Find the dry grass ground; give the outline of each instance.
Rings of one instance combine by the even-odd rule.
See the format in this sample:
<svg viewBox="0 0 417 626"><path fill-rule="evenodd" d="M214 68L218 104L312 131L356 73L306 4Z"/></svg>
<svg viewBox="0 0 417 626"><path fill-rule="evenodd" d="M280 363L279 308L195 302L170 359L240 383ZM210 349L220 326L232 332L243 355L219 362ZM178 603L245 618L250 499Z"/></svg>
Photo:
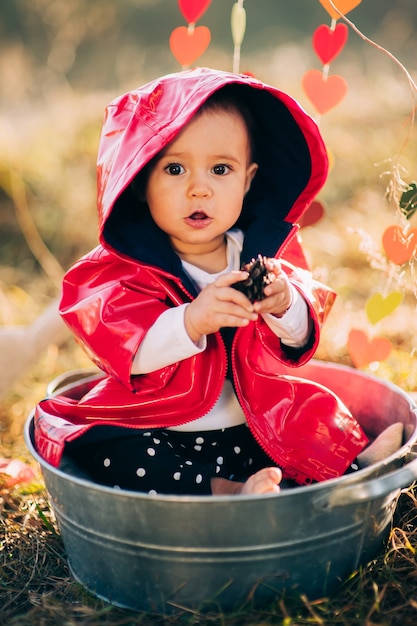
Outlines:
<svg viewBox="0 0 417 626"><path fill-rule="evenodd" d="M379 71L362 78L354 68L347 69L351 91L346 102L319 121L335 162L330 179L321 197L326 206L326 217L302 233L315 275L335 288L340 296L324 331L318 357L351 365L345 342L350 328L357 327L391 339L395 349L386 363L371 365L371 371L409 391L417 390L417 369L414 354L417 344L414 264L400 269L381 263L381 234L388 225L400 221L398 206L384 196L401 163L404 181L417 179L417 154L415 129L407 139L411 97L404 76L386 63ZM249 605L236 615L199 615L187 612L171 618L128 611L112 607L89 595L70 576L59 534L40 475L32 484L11 489L0 485L0 625L5 626L95 626L102 624L125 626L168 624L268 625L281 624L285 626L307 624L355 626L393 625L414 626L417 622L417 510L414 490L410 487L401 495L386 551L361 571L355 572L334 597L310 603L306 598L291 601L284 597L262 611L254 612ZM94 163L98 129L107 94L86 97L67 95L50 100L48 109L17 110L2 119L2 149L0 153L1 222L8 236L3 237L0 271L0 324L29 324L58 293L61 270L37 249L29 251L14 209L24 207L26 199L37 229L61 267L65 267L97 242L94 206ZM70 338L60 349L51 345L1 400L0 412L0 456L31 461L22 437L24 422L35 403L43 396L47 383L62 371L90 365L87 359ZM372 292L388 293L393 288L402 290L405 299L397 311L372 328L365 315L365 302ZM302 100L298 85L285 86ZM25 186L11 186L12 175ZM261 76L274 83L273 72Z"/></svg>

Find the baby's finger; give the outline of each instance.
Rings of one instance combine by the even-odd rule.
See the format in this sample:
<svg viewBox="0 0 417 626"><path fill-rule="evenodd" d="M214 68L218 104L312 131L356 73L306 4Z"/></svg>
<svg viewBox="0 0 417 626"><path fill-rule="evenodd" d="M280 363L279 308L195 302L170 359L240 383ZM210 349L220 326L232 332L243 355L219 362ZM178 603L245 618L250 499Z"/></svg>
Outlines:
<svg viewBox="0 0 417 626"><path fill-rule="evenodd" d="M279 260L275 258L267 258L265 262L266 269L271 272L273 272L277 277L282 271L281 264Z"/></svg>
<svg viewBox="0 0 417 626"><path fill-rule="evenodd" d="M282 294L289 290L289 283L288 279L285 274L281 274L275 278L276 279L264 287L264 293L265 297Z"/></svg>
<svg viewBox="0 0 417 626"><path fill-rule="evenodd" d="M227 287L237 282L244 280L248 277L248 272L240 270L232 270L234 271L219 275L214 284L219 287Z"/></svg>
<svg viewBox="0 0 417 626"><path fill-rule="evenodd" d="M252 312L253 310L253 305L247 296L243 293L233 288L233 284L247 278L248 273L244 271L236 271L218 277L213 284L217 291L217 297L220 301L233 303L241 307L247 311Z"/></svg>
<svg viewBox="0 0 417 626"><path fill-rule="evenodd" d="M218 288L217 293L218 306L217 311L239 318L245 319L249 321L255 321L259 315L254 311L254 307L245 295L238 292L230 288Z"/></svg>

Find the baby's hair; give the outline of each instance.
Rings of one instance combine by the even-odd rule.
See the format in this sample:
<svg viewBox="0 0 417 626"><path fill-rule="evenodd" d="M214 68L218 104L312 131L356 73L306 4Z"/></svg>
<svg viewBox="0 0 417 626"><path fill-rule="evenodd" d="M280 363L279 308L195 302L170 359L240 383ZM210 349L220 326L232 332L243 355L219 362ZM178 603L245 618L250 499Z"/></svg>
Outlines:
<svg viewBox="0 0 417 626"><path fill-rule="evenodd" d="M243 100L242 86L235 84L229 84L212 93L208 98L196 112L194 118L204 113L217 112L221 111L229 113L237 113L243 120L248 132L252 158L254 151L255 121L251 112Z"/></svg>

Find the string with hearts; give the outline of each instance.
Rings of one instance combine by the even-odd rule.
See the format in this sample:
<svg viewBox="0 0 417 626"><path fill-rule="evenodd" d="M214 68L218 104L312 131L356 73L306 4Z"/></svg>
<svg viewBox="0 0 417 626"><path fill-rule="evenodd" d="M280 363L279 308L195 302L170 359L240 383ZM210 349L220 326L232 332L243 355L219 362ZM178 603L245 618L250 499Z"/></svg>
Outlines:
<svg viewBox="0 0 417 626"><path fill-rule="evenodd" d="M211 31L205 26L196 26L196 23L206 11L212 0L178 0L179 9L187 22L188 26L180 26L174 29L171 34L169 39L169 43L172 54L182 67L184 69L192 65L207 49L211 40Z"/></svg>
<svg viewBox="0 0 417 626"><path fill-rule="evenodd" d="M385 295L378 292L372 294L367 300L365 306L365 312L369 323L374 326L393 313L399 307L403 300L403 295L401 291L396 290L389 292L389 284L396 275L396 266L401 266L410 260L417 250L417 229L413 229L405 233L399 225L393 225L386 228L382 236L382 245L385 256L385 272L389 277ZM392 343L386 338L357 329L350 329L347 340L347 351L355 367L360 368L384 361L389 358L394 348Z"/></svg>
<svg viewBox="0 0 417 626"><path fill-rule="evenodd" d="M363 330L355 329L351 329L348 335L347 342L347 351L354 365L359 368L384 361L390 356L394 348L392 343L388 339L374 334L373 332L367 333ZM387 285L386 294L376 292L369 296L365 305L365 312L369 323L375 326L384 319L394 313L403 301L403 292L396 290L390 292ZM390 227L384 234L387 244L388 255L402 261L405 257L404 248L397 249L396 245L398 241L399 234L394 227ZM393 278L395 271L391 273L391 278ZM415 240L413 245L417 245L417 240ZM401 252L404 257L398 257Z"/></svg>
<svg viewBox="0 0 417 626"><path fill-rule="evenodd" d="M373 363L379 363L388 359L394 348L390 340L382 336L376 335L372 332L368 334L365 330L352 328L349 332L347 340L347 350L354 366L360 368L367 366ZM393 291L385 296L380 293L374 293L368 299L365 306L365 310L368 320L372 325L376 325L382 320L393 313L399 306L403 299L403 294L398 291Z"/></svg>
<svg viewBox="0 0 417 626"><path fill-rule="evenodd" d="M323 115L339 104L347 94L348 88L346 80L342 76L329 74L330 63L341 53L348 40L348 28L346 24L337 22L340 16L335 7L342 13L346 14L361 2L361 0L319 0L323 6L330 15L331 19L330 27L325 24L320 25L313 33L312 42L313 49L323 66L321 71L317 69L310 69L302 77L302 87L306 95L319 115ZM326 213L323 205L317 198L306 212L300 225L302 227L316 223Z"/></svg>
<svg viewBox="0 0 417 626"><path fill-rule="evenodd" d="M382 233L380 246L364 233L360 233L362 238L361 249L368 255L368 260L373 268L379 270L386 281L383 293L376 292L369 296L365 305L365 311L368 322L374 326L395 312L404 300L404 293L409 292L416 296L414 266L417 261L417 228L412 228L408 225L391 224ZM394 349L393 345L388 340L378 336L373 336L373 331L367 334L364 330L356 330L349 333L347 341L347 351L353 363L356 367L368 366L372 363L380 362L388 358ZM407 204L404 216L408 219L414 212L410 206L414 201L416 183L411 183L400 196ZM397 288L392 290L392 282L396 284Z"/></svg>
<svg viewBox="0 0 417 626"><path fill-rule="evenodd" d="M319 115L323 115L339 104L347 94L348 86L343 76L329 74L330 63L336 59L347 43L349 33L347 24L337 21L360 4L362 0L318 0L331 17L331 26L322 24L315 30L312 40L313 49L323 65L322 72L312 69L303 76L302 85L306 94ZM347 341L347 349L354 365L358 368L386 360L393 350L393 346L389 340L383 337L368 335L364 330L350 329ZM391 263L402 265L415 255L417 250L417 230L402 231L399 226L390 226L383 234L382 243L386 257ZM366 303L365 310L369 322L374 325L393 313L401 303L403 298L402 293L397 290L386 295L375 293L369 297ZM414 189L411 185L402 199L407 216L412 215L414 211ZM352 22L347 21L352 27Z"/></svg>
<svg viewBox="0 0 417 626"><path fill-rule="evenodd" d="M372 363L385 361L391 355L393 348L392 343L386 338L377 336L373 337L369 337L363 330L357 329L351 329L348 336L347 344L348 352L355 367L360 368L364 367Z"/></svg>
<svg viewBox="0 0 417 626"><path fill-rule="evenodd" d="M386 259L385 274L389 275L389 282L397 275L398 281L403 280L405 264L410 263L417 258L417 228L403 227L397 224L387 226L382 235L382 246ZM347 344L347 349L353 363L357 367L363 367L375 362L380 362L387 359L393 350L393 346L389 340L382 337L375 337L371 338L362 330L352 329L348 335ZM403 301L403 295L401 291L395 290L385 295L377 292L371 295L366 302L365 309L368 321L373 325L377 324L395 311ZM404 193L414 192L414 182Z"/></svg>
<svg viewBox="0 0 417 626"><path fill-rule="evenodd" d="M388 259L397 265L403 265L412 259L417 254L417 229L403 229L398 225L392 225L386 228L382 236L382 244L386 255Z"/></svg>
<svg viewBox="0 0 417 626"><path fill-rule="evenodd" d="M325 114L340 103L346 95L348 90L347 81L340 75L329 75L330 63L337 57L346 45L348 38L348 26L344 23L337 23L340 16L339 12L344 15L360 4L361 0L319 0L331 17L331 27L324 24L320 25L314 32L312 42L314 51L323 65L322 71L314 69L308 70L302 78L302 86L304 91L319 115Z"/></svg>

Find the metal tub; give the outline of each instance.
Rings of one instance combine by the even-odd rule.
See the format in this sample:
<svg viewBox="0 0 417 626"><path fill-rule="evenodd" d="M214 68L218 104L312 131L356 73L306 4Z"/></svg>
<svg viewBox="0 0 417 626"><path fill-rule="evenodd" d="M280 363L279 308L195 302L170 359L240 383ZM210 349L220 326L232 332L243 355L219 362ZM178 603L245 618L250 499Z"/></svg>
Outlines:
<svg viewBox="0 0 417 626"><path fill-rule="evenodd" d="M398 387L349 367L315 361L297 370L297 375L320 382L336 392L349 407L369 436L373 437L394 422L404 423L405 438L401 449L383 461L349 475L315 484L282 491L278 496L169 496L144 494L101 486L78 475L70 465L57 469L44 462L33 445L33 413L27 420L25 435L27 446L40 465L61 532L73 576L94 594L119 606L168 614L180 607L196 610L215 607L226 612L242 607L247 601L253 606L260 606L276 598L282 591L306 594L311 600L330 593L358 567L372 559L383 549L401 488L409 486L417 477L417 464L412 450L417 438L416 406L409 396ZM83 373L71 373L50 385L51 393L75 390L82 385Z"/></svg>

